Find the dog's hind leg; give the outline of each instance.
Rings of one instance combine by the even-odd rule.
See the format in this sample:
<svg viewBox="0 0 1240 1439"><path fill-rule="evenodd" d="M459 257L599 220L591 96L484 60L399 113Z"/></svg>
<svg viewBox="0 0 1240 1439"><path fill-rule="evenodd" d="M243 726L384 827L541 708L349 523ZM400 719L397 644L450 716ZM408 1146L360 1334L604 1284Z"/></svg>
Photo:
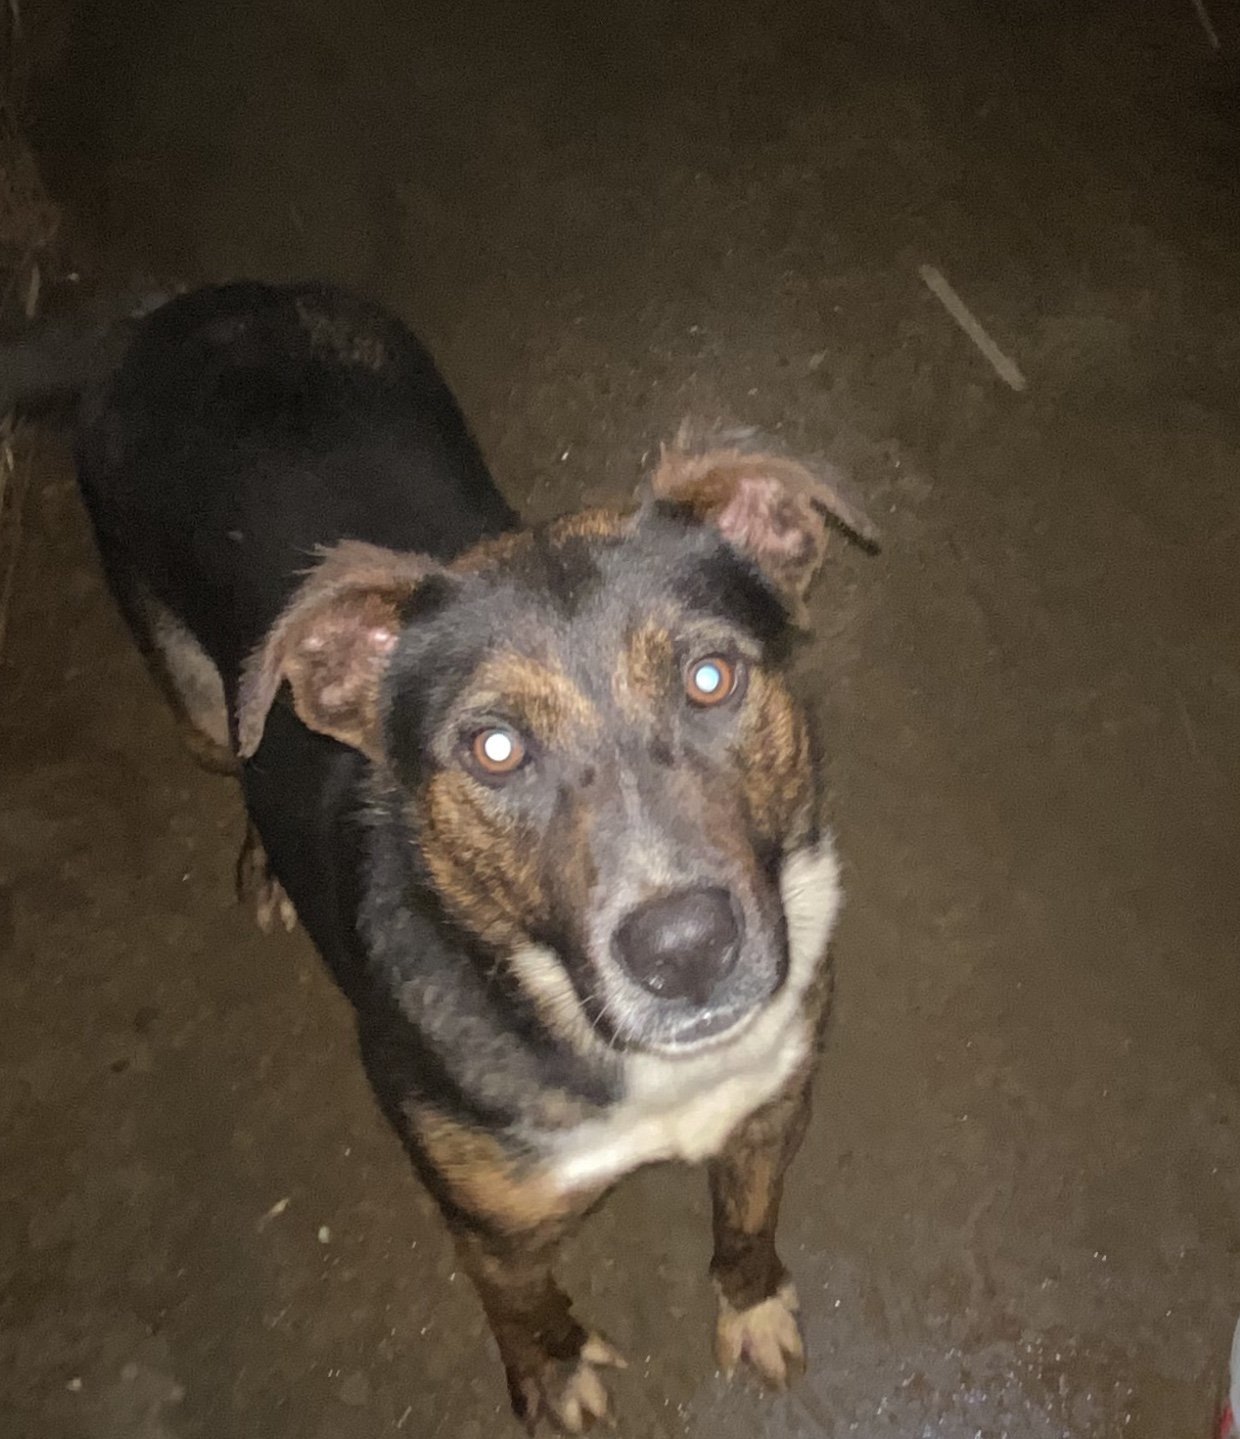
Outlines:
<svg viewBox="0 0 1240 1439"><path fill-rule="evenodd" d="M806 1066L778 1098L755 1113L736 1130L709 1168L713 1210L714 1248L711 1269L718 1293L716 1352L720 1367L729 1375L745 1360L767 1383L780 1388L804 1363L804 1348L798 1321L796 1291L774 1245L785 1172L802 1141L808 1120L810 1067Z"/></svg>
<svg viewBox="0 0 1240 1439"><path fill-rule="evenodd" d="M198 762L211 773L240 776L240 764L232 745L225 690L219 671L189 629L142 582L109 566L109 578L116 598L150 670L173 711L185 743ZM235 869L238 901L253 908L260 930L269 934L279 922L289 932L297 925L296 911L270 868L262 841L250 819Z"/></svg>
<svg viewBox="0 0 1240 1439"><path fill-rule="evenodd" d="M115 596L151 672L173 712L188 748L201 765L213 773L238 775L239 763L232 747L224 687L219 671L185 624L153 595L144 582L109 569L109 576Z"/></svg>
<svg viewBox="0 0 1240 1439"><path fill-rule="evenodd" d="M289 933L297 926L297 914L292 902L272 872L263 843L253 822L247 818L247 830L236 865L236 888L240 902L252 906L258 926L263 933L271 933L278 923Z"/></svg>

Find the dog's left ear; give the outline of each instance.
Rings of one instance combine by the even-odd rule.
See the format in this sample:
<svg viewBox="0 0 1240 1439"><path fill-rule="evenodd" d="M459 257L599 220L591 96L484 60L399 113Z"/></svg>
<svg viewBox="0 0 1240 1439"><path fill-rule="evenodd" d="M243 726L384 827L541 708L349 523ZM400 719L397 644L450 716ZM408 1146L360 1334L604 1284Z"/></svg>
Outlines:
<svg viewBox="0 0 1240 1439"><path fill-rule="evenodd" d="M324 552L242 670L237 714L239 754L248 759L259 747L268 714L283 683L289 682L295 713L311 729L331 737L375 759L381 755L380 685L399 638L403 612L418 587L437 569L432 560L348 540Z"/></svg>
<svg viewBox="0 0 1240 1439"><path fill-rule="evenodd" d="M664 448L650 485L656 498L686 507L696 518L717 528L729 544L752 560L762 571L795 617L799 617L804 598L825 554L829 516L867 548L878 548L879 530L850 493L845 478L829 466L816 472L798 461L731 447L695 453L681 448Z"/></svg>

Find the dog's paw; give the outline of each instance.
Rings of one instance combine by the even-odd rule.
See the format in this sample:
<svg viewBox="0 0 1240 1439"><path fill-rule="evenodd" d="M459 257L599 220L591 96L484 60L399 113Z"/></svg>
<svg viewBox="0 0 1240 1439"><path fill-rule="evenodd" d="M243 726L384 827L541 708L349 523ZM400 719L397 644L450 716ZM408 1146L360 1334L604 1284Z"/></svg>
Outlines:
<svg viewBox="0 0 1240 1439"><path fill-rule="evenodd" d="M252 906L258 926L264 934L272 933L278 922L288 933L295 929L298 921L295 908L271 870L265 850L256 832L251 827L247 832L237 863L236 884L239 903Z"/></svg>
<svg viewBox="0 0 1240 1439"><path fill-rule="evenodd" d="M262 889L254 895L255 919L263 934L271 934L278 923L286 932L292 932L298 925L296 909L278 881L269 876Z"/></svg>
<svg viewBox="0 0 1240 1439"><path fill-rule="evenodd" d="M716 1334L716 1352L719 1366L729 1378L743 1360L747 1362L768 1385L780 1388L804 1368L805 1354L797 1313L799 1305L794 1285L787 1280L775 1295L744 1310L737 1310L720 1294Z"/></svg>
<svg viewBox="0 0 1240 1439"><path fill-rule="evenodd" d="M573 1435L585 1433L598 1421L611 1426L614 1422L608 1392L599 1373L602 1368L626 1368L626 1362L614 1348L597 1335L590 1335L575 1360L558 1360L548 1357L534 1373L510 1378L514 1408L530 1434L535 1434L540 1418L545 1418L559 1431Z"/></svg>

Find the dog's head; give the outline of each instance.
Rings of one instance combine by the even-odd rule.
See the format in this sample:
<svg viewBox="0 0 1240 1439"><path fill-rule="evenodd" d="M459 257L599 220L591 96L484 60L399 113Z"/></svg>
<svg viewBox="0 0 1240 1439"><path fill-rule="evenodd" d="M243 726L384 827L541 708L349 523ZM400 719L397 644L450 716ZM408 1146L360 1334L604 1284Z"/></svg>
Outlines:
<svg viewBox="0 0 1240 1439"><path fill-rule="evenodd" d="M665 451L641 506L630 514L594 510L482 543L449 565L349 542L326 553L248 665L241 691L239 738L242 755L254 753L276 691L287 680L296 711L307 725L367 754L399 788L424 866L450 919L504 964L556 1029L628 1049L683 1051L731 1033L770 1001L786 980L789 953L779 882L786 857L815 838L817 774L807 718L785 684L781 666L789 631L824 553L831 516L868 542L874 531L833 474L816 474L792 461L733 448L697 453Z"/></svg>

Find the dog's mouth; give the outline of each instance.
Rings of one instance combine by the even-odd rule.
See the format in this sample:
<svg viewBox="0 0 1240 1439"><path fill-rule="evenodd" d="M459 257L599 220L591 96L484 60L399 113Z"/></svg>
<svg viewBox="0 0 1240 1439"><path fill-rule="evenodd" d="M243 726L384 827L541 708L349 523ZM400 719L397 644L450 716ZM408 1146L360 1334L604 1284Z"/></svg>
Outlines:
<svg viewBox="0 0 1240 1439"><path fill-rule="evenodd" d="M608 997L597 1019L610 1033L617 1047L630 1050L667 1054L684 1054L707 1049L730 1042L755 1020L777 994L782 982L773 979L768 983L746 985L743 991L719 996L706 1005L694 1005L679 1001L664 1003L635 995L624 988Z"/></svg>
<svg viewBox="0 0 1240 1439"><path fill-rule="evenodd" d="M618 1048L681 1054L729 1042L769 1004L784 982L788 966L782 932L771 932L729 889L706 887L675 890L645 901L623 914L592 967L596 978L587 1007L596 1026L606 1032Z"/></svg>
<svg viewBox="0 0 1240 1439"><path fill-rule="evenodd" d="M692 1014L670 1025L658 1024L655 1033L649 1033L636 1045L646 1052L677 1055L701 1052L731 1042L753 1022L773 997L773 993L759 1004L734 1004L710 1011Z"/></svg>

